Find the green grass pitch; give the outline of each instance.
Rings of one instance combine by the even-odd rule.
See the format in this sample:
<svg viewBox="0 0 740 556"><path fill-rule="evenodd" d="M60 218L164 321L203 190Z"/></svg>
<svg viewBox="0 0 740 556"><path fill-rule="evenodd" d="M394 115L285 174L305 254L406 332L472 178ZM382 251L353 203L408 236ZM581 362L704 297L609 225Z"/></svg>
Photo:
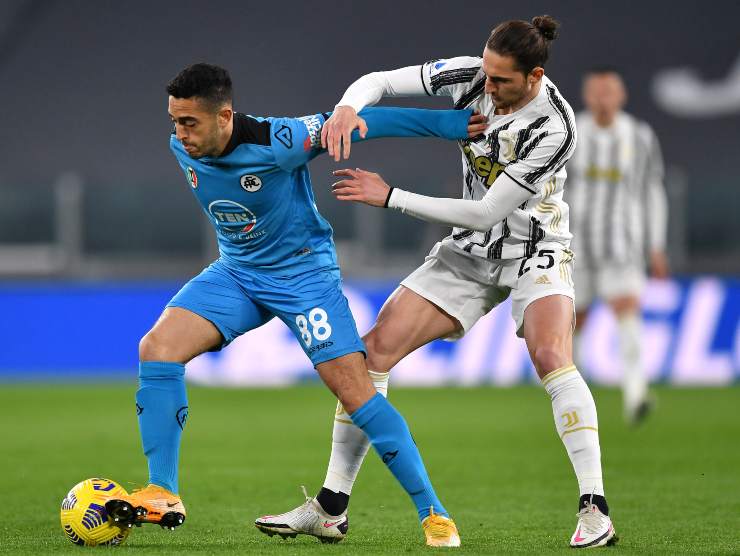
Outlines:
<svg viewBox="0 0 740 556"><path fill-rule="evenodd" d="M303 484L314 494L322 483L329 450L334 404L330 394L316 385L276 390L234 390L190 388L190 411L181 454L180 489L189 512L186 524L173 533L151 525L136 529L118 552L130 554L389 554L428 553L411 503L373 452L368 458L356 486L350 508L349 538L337 545L323 545L309 536L286 540L261 534L251 523L257 515L286 511L303 501L299 485ZM409 422L436 487L460 528L463 544L460 554L573 554L567 545L576 523L577 486L565 451L554 430L549 401L540 387L521 387L509 389L391 389L391 398ZM599 411L606 490L620 541L608 554L740 554L740 389L664 389L658 389L659 410L643 427L633 431L622 424L618 391L594 389ZM90 550L70 545L59 527L59 504L68 489L84 477L109 476L129 489L146 480L133 403L134 385L3 385L0 389L0 501L0 552L19 554L78 554Z"/></svg>

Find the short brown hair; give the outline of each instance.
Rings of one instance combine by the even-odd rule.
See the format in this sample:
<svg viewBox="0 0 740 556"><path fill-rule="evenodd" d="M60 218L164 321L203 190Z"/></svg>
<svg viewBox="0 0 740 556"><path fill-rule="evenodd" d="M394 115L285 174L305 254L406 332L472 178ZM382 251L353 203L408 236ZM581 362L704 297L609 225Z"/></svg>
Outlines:
<svg viewBox="0 0 740 556"><path fill-rule="evenodd" d="M518 70L527 75L536 67L544 67L549 55L550 43L558 36L557 31L560 25L555 19L548 15L534 17L531 23L521 20L511 20L500 24L492 31L486 44L487 48L503 56L510 56L514 58Z"/></svg>

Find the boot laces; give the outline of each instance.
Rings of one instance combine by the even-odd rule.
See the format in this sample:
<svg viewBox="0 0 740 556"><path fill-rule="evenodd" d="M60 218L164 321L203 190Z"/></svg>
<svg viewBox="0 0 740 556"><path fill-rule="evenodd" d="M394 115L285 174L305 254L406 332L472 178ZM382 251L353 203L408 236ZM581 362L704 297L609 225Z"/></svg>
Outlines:
<svg viewBox="0 0 740 556"><path fill-rule="evenodd" d="M426 529L431 537L436 538L445 538L449 537L451 533L450 520L439 515L435 514L432 507L430 509L429 522L428 520Z"/></svg>
<svg viewBox="0 0 740 556"><path fill-rule="evenodd" d="M593 493L592 493L588 503L582 510L578 512L577 516L579 519L581 526L581 531L590 534L597 534L603 527L604 516L593 503Z"/></svg>
<svg viewBox="0 0 740 556"><path fill-rule="evenodd" d="M306 487L303 485L301 485L301 489L303 494L305 498L305 501L300 507L301 510L306 509L312 506L312 503L314 499L308 495Z"/></svg>

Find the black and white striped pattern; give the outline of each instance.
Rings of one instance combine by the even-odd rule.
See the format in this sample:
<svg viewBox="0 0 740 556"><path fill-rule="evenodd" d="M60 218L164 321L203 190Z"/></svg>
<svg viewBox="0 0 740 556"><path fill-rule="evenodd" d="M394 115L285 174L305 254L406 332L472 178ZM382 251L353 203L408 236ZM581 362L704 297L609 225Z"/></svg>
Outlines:
<svg viewBox="0 0 740 556"><path fill-rule="evenodd" d="M581 141L568 167L570 175L568 197L572 215L574 238L573 246L583 268L594 268L607 263L643 265L645 245L651 250L662 250L665 243L665 229L667 218L667 207L663 182L663 167L659 148L652 130L644 123L625 113L620 113L609 128L599 128L588 113L577 117L578 131Z"/></svg>
<svg viewBox="0 0 740 556"><path fill-rule="evenodd" d="M484 92L486 78L484 76L472 86L469 91L462 95L454 105L454 109L463 109L468 108L471 104L482 96Z"/></svg>
<svg viewBox="0 0 740 556"><path fill-rule="evenodd" d="M432 94L436 94L442 87L451 85L471 82L480 71L480 65L471 67L454 69L443 71L433 75L430 79Z"/></svg>
<svg viewBox="0 0 740 556"><path fill-rule="evenodd" d="M555 87L546 85L547 97L550 103L561 120L565 129L565 137L562 144L552 157L547 164L525 175L523 179L531 185L540 179L549 171L556 171L563 166L568 159L575 145L575 126L569 111L566 109L564 100L557 92Z"/></svg>
<svg viewBox="0 0 740 556"><path fill-rule="evenodd" d="M423 88L428 94L452 97L456 109L462 109L468 107L483 95L486 76L481 70L482 61L481 57L462 57L430 61L422 65L421 74Z"/></svg>
<svg viewBox="0 0 740 556"><path fill-rule="evenodd" d="M572 154L576 140L575 120L570 108L549 79L544 78L539 96L518 112L505 116L495 116L490 99L484 93L484 81L480 81L479 90L469 89L458 98L456 107L471 107L488 115L490 124L485 139L461 142L465 172L463 198L476 200L482 198L495 180L491 172L504 172L518 184L532 193L532 198L526 201L512 214L485 233L455 228L449 239L459 248L474 255L493 260L529 257L536 253L543 243L556 242L568 248L570 237L568 226L568 209L562 199L565 174L564 164ZM487 175L476 174L476 167L490 170ZM490 162L478 161L480 157L488 158Z"/></svg>
<svg viewBox="0 0 740 556"><path fill-rule="evenodd" d="M525 151L525 145L530 139L534 130L541 128L549 119L549 116L542 116L537 119L526 127L520 130L517 137L517 142L515 148L515 152L518 158L525 158L528 153L538 144L536 142L533 146L531 142ZM539 135L541 136L547 133L546 131ZM540 137L541 141L544 137Z"/></svg>
<svg viewBox="0 0 740 556"><path fill-rule="evenodd" d="M501 232L498 238L493 242L491 244L487 252L487 258L492 259L502 259L504 241L510 237L511 237L511 230L508 224L508 219L504 219L501 225Z"/></svg>
<svg viewBox="0 0 740 556"><path fill-rule="evenodd" d="M543 77L537 97L511 115L496 116L492 98L485 94L486 76L481 68L482 59L473 57L461 57L428 62L422 66L421 77L426 93L452 97L456 109L472 108L489 117L489 127L484 136L460 142L464 170L463 199L478 200L484 196L500 173L504 172L519 185L531 193L532 197L505 219L486 232L455 228L448 240L464 251L486 259L516 259L531 255L541 243L556 242L567 248L571 237L568 227L568 207L562 200L565 175L564 166L575 148L576 138L575 118L570 107L547 77Z"/></svg>

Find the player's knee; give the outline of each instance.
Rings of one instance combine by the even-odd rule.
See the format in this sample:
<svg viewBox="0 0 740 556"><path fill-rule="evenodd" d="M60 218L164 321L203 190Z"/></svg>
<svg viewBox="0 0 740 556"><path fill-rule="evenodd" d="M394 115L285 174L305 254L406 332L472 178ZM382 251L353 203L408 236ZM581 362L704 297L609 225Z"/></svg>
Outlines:
<svg viewBox="0 0 740 556"><path fill-rule="evenodd" d="M398 361L395 343L385 338L383 334L375 333L372 331L363 338L367 352L367 366L369 370L379 372L388 372Z"/></svg>
<svg viewBox="0 0 740 556"><path fill-rule="evenodd" d="M544 377L548 373L565 366L570 363L564 349L557 345L553 344L537 346L532 353L532 360L540 377Z"/></svg>
<svg viewBox="0 0 740 556"><path fill-rule="evenodd" d="M156 331L150 331L139 341L139 361L146 361L179 362L174 349Z"/></svg>

